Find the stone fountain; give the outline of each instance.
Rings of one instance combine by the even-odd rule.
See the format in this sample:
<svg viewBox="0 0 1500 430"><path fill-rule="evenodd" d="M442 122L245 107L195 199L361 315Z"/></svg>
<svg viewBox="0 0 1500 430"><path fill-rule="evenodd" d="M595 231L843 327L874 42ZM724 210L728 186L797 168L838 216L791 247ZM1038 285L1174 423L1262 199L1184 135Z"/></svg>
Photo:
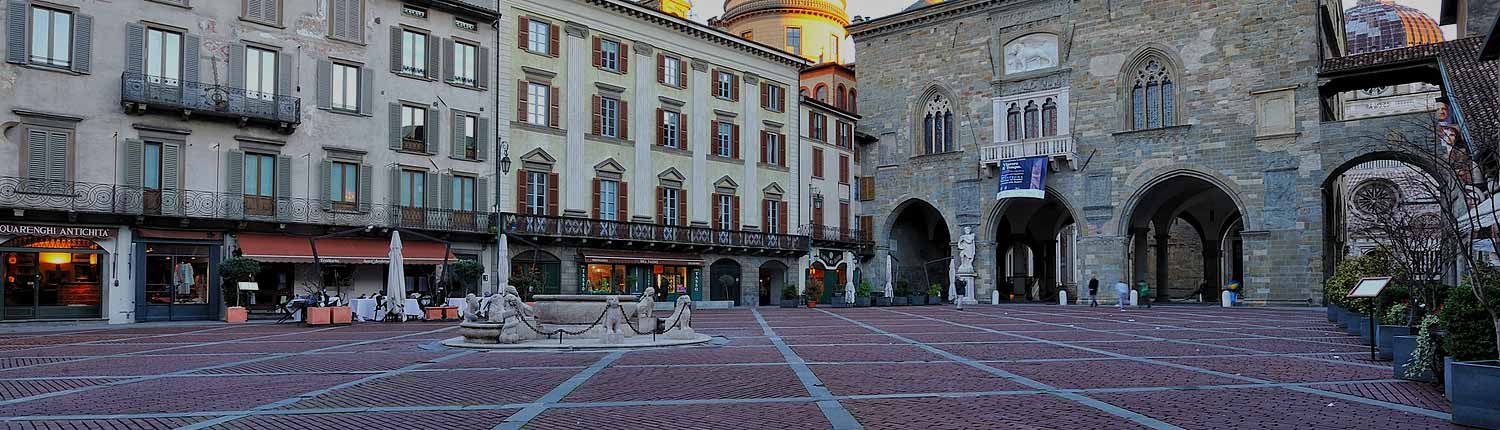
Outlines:
<svg viewBox="0 0 1500 430"><path fill-rule="evenodd" d="M443 341L444 346L490 349L627 348L683 345L707 342L711 337L693 331L691 327L691 300L684 296L675 304L673 316L665 322L658 333L658 319L653 315L655 290L649 288L642 296L628 295L536 295L531 304L521 301L513 286L507 286L502 293L481 299L471 294L466 299L467 310L464 321L460 323L460 337Z"/></svg>

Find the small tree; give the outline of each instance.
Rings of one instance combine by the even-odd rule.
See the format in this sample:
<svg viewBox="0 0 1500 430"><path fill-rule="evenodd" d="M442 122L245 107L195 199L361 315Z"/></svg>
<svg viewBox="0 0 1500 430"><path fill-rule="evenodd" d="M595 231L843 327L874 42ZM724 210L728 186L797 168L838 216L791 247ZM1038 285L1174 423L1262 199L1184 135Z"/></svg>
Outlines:
<svg viewBox="0 0 1500 430"><path fill-rule="evenodd" d="M466 292L477 292L477 287L485 269L478 261L470 260L460 260L452 265L452 269L455 279L455 283Z"/></svg>
<svg viewBox="0 0 1500 430"><path fill-rule="evenodd" d="M227 304L238 297L238 282L254 281L254 277L260 273L261 269L260 263L256 260L244 257L231 257L219 263L219 271L222 281L221 291Z"/></svg>

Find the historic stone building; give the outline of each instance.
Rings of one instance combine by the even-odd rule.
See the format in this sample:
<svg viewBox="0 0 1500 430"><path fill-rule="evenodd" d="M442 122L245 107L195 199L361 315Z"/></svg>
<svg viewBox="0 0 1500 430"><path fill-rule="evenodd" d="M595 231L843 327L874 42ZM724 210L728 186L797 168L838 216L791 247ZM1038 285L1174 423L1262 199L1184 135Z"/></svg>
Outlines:
<svg viewBox="0 0 1500 430"><path fill-rule="evenodd" d="M1340 2L1199 2L1132 0L1106 2L958 0L941 2L920 1L902 13L851 25L861 63L861 132L878 139L878 155L863 159L879 185L875 201L864 208L875 220L876 257L869 273L886 278L886 254L896 257L889 274L898 280L940 279L946 269L925 263L952 255L967 230L976 235L979 297L998 291L1001 300L1050 299L1058 288L1072 288L1095 274L1104 282L1165 279L1176 234L1190 233L1201 244L1202 280L1214 291L1231 279L1245 282L1244 299L1253 304L1319 304L1322 279L1339 255L1327 226L1342 215L1335 180L1354 165L1388 156L1369 137L1404 130L1396 119L1426 115L1349 119L1342 116L1340 94L1371 87L1418 82L1439 85L1467 115L1461 129L1489 131L1487 111L1473 94L1494 91L1481 78L1494 73L1472 63L1475 39L1433 45L1422 51L1347 56ZM1043 199L995 199L1006 160L1045 156L1049 165ZM1394 72L1401 55L1417 55L1464 78ZM1153 288L1159 298L1186 296L1176 280ZM1491 138L1466 135L1483 148Z"/></svg>

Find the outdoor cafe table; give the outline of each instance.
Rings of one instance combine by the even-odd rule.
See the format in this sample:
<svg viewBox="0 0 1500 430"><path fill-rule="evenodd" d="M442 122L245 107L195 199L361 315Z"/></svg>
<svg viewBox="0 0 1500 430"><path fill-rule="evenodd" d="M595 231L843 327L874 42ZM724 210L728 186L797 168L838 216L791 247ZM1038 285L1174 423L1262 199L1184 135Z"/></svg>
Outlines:
<svg viewBox="0 0 1500 430"><path fill-rule="evenodd" d="M352 310L358 321L363 322L369 320L379 320L380 318L375 314L377 305L377 299L352 299L351 304Z"/></svg>
<svg viewBox="0 0 1500 430"><path fill-rule="evenodd" d="M448 298L446 302L448 306L457 308L460 319L462 319L466 312L467 304L465 298Z"/></svg>
<svg viewBox="0 0 1500 430"><path fill-rule="evenodd" d="M411 299L409 298L405 300L403 312L403 316L409 316L419 320L423 319L425 315L417 299ZM409 319L411 318L403 318L403 320Z"/></svg>

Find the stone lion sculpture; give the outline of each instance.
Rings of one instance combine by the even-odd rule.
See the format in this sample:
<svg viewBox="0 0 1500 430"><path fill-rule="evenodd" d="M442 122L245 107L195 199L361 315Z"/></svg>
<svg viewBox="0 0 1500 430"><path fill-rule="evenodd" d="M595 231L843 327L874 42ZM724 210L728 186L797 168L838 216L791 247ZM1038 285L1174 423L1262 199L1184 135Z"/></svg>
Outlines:
<svg viewBox="0 0 1500 430"><path fill-rule="evenodd" d="M506 286L503 295L497 295L495 301L500 302L498 314L493 313L489 315L490 321L502 324L501 332L499 336L499 342L505 344L513 344L529 338L528 330L532 330L524 319L534 317L532 308L521 300L514 286ZM497 307L491 306L489 311L493 312Z"/></svg>
<svg viewBox="0 0 1500 430"><path fill-rule="evenodd" d="M647 287L637 304L636 310L637 332L647 333L655 330L654 304L654 298L656 294L656 290L652 287Z"/></svg>
<svg viewBox="0 0 1500 430"><path fill-rule="evenodd" d="M666 337L673 339L689 339L695 337L695 332L690 326L692 308L692 302L690 297L686 295L679 295L674 306L674 313L665 321L666 331Z"/></svg>
<svg viewBox="0 0 1500 430"><path fill-rule="evenodd" d="M601 339L601 343L608 344L618 344L623 343L623 333L621 329L626 323L625 319L618 296L607 296L604 312L603 323L604 330Z"/></svg>

